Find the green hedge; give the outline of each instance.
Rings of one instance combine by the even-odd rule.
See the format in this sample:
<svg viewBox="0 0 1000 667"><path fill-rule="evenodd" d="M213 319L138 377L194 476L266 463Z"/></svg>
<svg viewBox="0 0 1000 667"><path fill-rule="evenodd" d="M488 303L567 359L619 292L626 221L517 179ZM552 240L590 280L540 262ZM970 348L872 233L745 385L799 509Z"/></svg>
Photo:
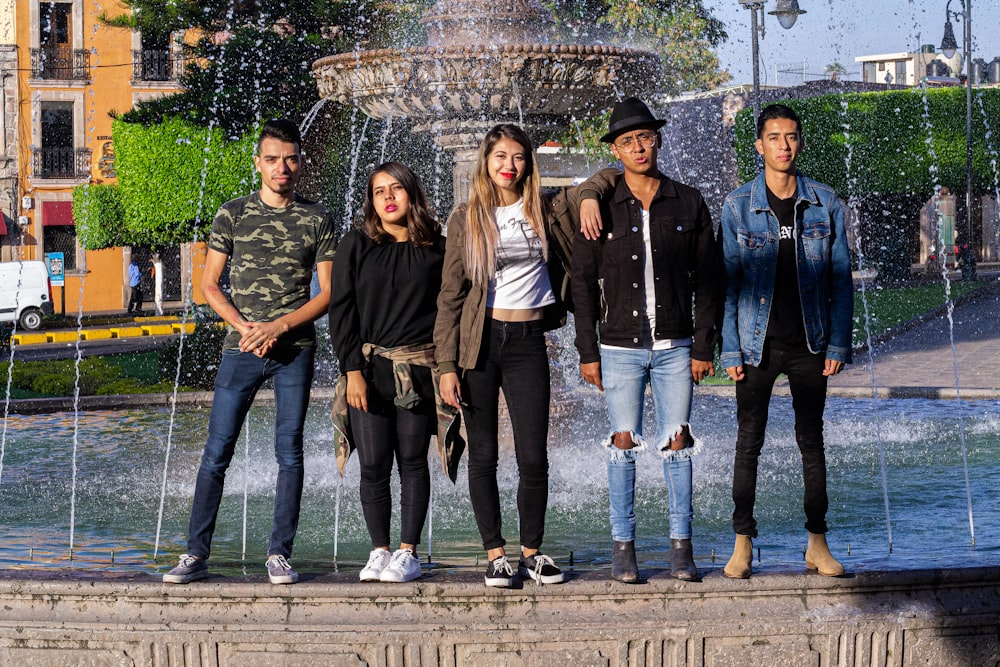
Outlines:
<svg viewBox="0 0 1000 667"><path fill-rule="evenodd" d="M73 191L73 216L76 223L77 236L82 246L89 249L96 249L127 245L125 235L123 214L119 188L115 185L105 184L77 186Z"/></svg>
<svg viewBox="0 0 1000 667"><path fill-rule="evenodd" d="M963 86L924 90L918 88L883 92L840 94L781 101L796 110L802 120L805 146L798 164L801 171L834 187L842 197L882 193L914 193L931 196L935 184L948 187L954 192L964 192L966 180L966 92ZM981 193L992 189L994 180L993 151L1000 150L996 138L988 138L983 114L990 118L993 132L1000 130L1000 88L973 90L973 190ZM750 180L755 175L753 143L755 139L752 109L745 109L737 118L737 158L741 181Z"/></svg>
<svg viewBox="0 0 1000 667"><path fill-rule="evenodd" d="M173 117L157 125L147 126L116 121L113 126L117 165L125 225L133 245L168 245L192 240L195 234L209 226L216 210L223 202L253 189L254 172L251 159L255 148L252 136L228 137L220 130L200 127Z"/></svg>
<svg viewBox="0 0 1000 667"><path fill-rule="evenodd" d="M75 360L15 361L11 375L12 396L18 396L17 392L28 392L34 396L73 396L79 381L80 395L109 395L131 393L168 393L174 390L173 373L154 382L131 376L112 357L89 357L79 361L79 380L77 380L77 369ZM10 366L9 362L0 362L0 377L6 383ZM181 385L180 391L190 391L193 387Z"/></svg>
<svg viewBox="0 0 1000 667"><path fill-rule="evenodd" d="M79 212L85 227L80 243L89 250L123 245L148 246L172 245L204 237L219 206L225 201L253 190L255 186L255 172L251 159L255 149L256 132L240 137L228 137L221 130L201 127L178 118L167 118L160 124L148 126L116 120L113 125L118 186L86 186L74 190L74 214Z"/></svg>

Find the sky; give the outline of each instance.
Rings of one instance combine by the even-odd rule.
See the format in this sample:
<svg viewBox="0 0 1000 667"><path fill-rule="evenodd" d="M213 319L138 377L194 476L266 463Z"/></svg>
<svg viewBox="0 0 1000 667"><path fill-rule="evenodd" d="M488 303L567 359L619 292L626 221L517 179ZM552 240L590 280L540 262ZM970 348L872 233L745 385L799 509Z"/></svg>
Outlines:
<svg viewBox="0 0 1000 667"><path fill-rule="evenodd" d="M854 62L855 56L914 51L918 44L932 44L939 50L944 28L947 0L799 0L799 7L808 13L799 16L795 25L786 31L769 12L775 8L775 0L766 0L764 9L765 35L759 43L761 85L794 85L802 82L802 69L807 71L806 81L820 78L826 66L836 61L845 66L850 80L860 80L860 64ZM730 72L734 84L752 83L751 12L736 0L704 0L704 5L725 24L729 38L717 51L723 68ZM983 58L988 63L1000 55L1000 0L972 0L973 58ZM952 18L955 35L961 49L964 25ZM950 10L963 10L965 0L951 0Z"/></svg>

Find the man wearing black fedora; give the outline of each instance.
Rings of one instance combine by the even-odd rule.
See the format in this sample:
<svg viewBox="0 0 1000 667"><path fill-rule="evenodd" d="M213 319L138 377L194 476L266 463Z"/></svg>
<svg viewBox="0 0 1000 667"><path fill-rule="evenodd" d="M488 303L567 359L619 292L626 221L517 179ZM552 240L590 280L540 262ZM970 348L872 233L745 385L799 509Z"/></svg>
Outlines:
<svg viewBox="0 0 1000 667"><path fill-rule="evenodd" d="M693 385L715 371L713 361L722 296L720 254L709 211L699 191L675 181L660 172L657 161L664 121L656 118L639 98L628 98L614 105L607 132L602 138L625 169L610 191L593 178L582 186L581 220L584 228L576 233L572 266L572 294L575 305L576 341L583 379L605 393L611 433L601 442L607 458L612 539L612 578L629 583L640 582L636 558L634 496L637 453L651 447L658 452L662 462L670 521L671 577L687 580L698 579L691 544L692 502L692 457L702 445L689 424ZM647 385L652 391L656 431L649 439L643 435L643 412Z"/></svg>

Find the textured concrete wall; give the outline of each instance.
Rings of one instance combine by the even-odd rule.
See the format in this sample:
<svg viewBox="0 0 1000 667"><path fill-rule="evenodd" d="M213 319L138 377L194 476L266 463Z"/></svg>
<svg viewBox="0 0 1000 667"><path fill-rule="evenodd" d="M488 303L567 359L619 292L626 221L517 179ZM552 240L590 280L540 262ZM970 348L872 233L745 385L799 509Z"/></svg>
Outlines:
<svg viewBox="0 0 1000 667"><path fill-rule="evenodd" d="M645 585L629 586L608 581L603 573L585 572L564 585L504 590L486 589L477 574L434 571L416 582L400 585L358 584L355 572L305 576L297 586L270 586L260 575L239 580L218 578L186 586L165 586L147 575L32 575L8 570L0 575L0 665L43 665L258 666L329 665L560 666L680 665L713 667L806 665L939 666L995 665L1000 659L1000 567L859 574L838 580L794 573L764 574L745 581L727 580L714 568L698 583L677 582L658 572Z"/></svg>

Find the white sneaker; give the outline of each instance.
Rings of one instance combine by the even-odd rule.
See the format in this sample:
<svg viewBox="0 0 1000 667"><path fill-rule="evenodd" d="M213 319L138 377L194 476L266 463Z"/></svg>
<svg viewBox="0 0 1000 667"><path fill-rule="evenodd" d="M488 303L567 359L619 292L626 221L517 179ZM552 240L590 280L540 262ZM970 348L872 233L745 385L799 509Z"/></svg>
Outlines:
<svg viewBox="0 0 1000 667"><path fill-rule="evenodd" d="M387 549L375 549L371 551L368 561L366 565L360 574L360 581L365 582L379 581L383 572L389 564L392 555Z"/></svg>
<svg viewBox="0 0 1000 667"><path fill-rule="evenodd" d="M394 552L388 565L381 573L380 581L385 582L399 583L413 580L420 577L422 573L420 563L411 549L401 549Z"/></svg>

